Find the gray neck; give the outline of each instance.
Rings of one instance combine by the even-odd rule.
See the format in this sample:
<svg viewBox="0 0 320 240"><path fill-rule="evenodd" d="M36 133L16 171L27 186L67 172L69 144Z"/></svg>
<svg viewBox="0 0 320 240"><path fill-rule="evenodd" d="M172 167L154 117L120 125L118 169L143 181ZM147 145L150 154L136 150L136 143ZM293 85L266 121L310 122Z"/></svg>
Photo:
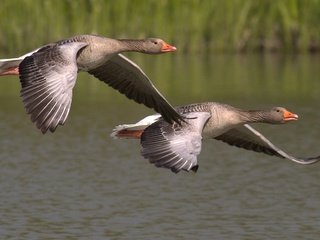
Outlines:
<svg viewBox="0 0 320 240"><path fill-rule="evenodd" d="M119 45L121 49L121 51L132 52L140 52L144 53L145 51L144 46L144 42L143 40L125 39L118 39Z"/></svg>
<svg viewBox="0 0 320 240"><path fill-rule="evenodd" d="M275 123L269 111L257 110L251 110L247 111L241 110L239 111L240 115L240 119L245 123L253 123L257 122L264 123L269 123L273 124Z"/></svg>

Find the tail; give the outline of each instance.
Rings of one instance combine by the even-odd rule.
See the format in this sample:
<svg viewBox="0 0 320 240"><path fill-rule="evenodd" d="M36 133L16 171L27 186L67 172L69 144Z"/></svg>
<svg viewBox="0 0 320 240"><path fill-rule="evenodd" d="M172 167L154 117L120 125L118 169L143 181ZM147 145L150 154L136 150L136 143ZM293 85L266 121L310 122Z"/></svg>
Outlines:
<svg viewBox="0 0 320 240"><path fill-rule="evenodd" d="M15 59L0 59L0 76L11 75L19 75L19 66L20 62L24 59L19 60Z"/></svg>
<svg viewBox="0 0 320 240"><path fill-rule="evenodd" d="M119 129L115 128L111 134L111 138L112 137L116 139L126 138L129 139L140 139L141 136L143 132L143 130L135 130ZM121 126L116 126L119 127Z"/></svg>
<svg viewBox="0 0 320 240"><path fill-rule="evenodd" d="M145 128L147 127L156 121L160 118L160 114L155 114L146 117L134 124L125 124L119 125L115 127L110 135L112 137L116 139L123 138L136 139L140 139L141 136Z"/></svg>
<svg viewBox="0 0 320 240"><path fill-rule="evenodd" d="M40 49L37 49L24 55L16 58L0 59L0 76L9 75L19 75L19 65L24 59L26 57L31 55L35 52L39 50Z"/></svg>

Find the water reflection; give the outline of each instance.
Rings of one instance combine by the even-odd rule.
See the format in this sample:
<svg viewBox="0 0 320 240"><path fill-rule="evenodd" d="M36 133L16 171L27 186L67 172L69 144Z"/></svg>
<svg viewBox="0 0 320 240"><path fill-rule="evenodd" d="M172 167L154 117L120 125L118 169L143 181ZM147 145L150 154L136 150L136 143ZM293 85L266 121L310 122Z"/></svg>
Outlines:
<svg viewBox="0 0 320 240"><path fill-rule="evenodd" d="M320 165L300 166L288 161L234 148L213 140L205 142L199 160L201 165L197 174L183 173L176 175L167 170L155 168L139 155L139 142L114 140L108 138L112 128L119 123L134 122L152 111L127 99L87 74L81 74L75 89L72 108L65 126L60 126L55 134L42 135L31 122L25 112L19 96L19 79L13 77L1 79L0 138L1 153L0 183L1 235L4 239L160 239L197 239L304 239L317 237L319 226L319 199L318 182ZM221 101L244 108L268 107L272 105L282 105L301 115L298 122L281 126L259 126L262 132L283 149L295 155L319 153L318 144L320 133L319 125L320 81L315 77L320 76L317 64L319 56L307 56L289 57L268 55L264 56L229 55L206 56L161 57L132 55L173 105L204 101Z"/></svg>

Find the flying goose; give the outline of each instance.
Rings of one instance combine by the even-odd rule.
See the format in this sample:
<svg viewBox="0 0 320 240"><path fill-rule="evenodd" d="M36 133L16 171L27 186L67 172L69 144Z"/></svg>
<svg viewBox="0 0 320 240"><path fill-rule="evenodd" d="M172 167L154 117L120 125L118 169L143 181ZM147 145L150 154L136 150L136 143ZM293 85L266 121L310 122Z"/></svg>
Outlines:
<svg viewBox="0 0 320 240"><path fill-rule="evenodd" d="M53 133L58 125L64 125L70 109L72 98L72 91L76 81L78 71L86 71L138 103L141 103L150 108L154 108L164 119L170 123L183 121L182 118L155 87L145 73L133 62L121 54L123 52L139 52L147 54L160 54L175 51L176 48L157 38L151 38L139 40L123 39L115 39L92 35L80 35L48 44L22 56L17 58L5 59L0 60L0 75L19 75L22 88L21 95L27 113L31 115L31 119L44 134L49 130Z"/></svg>
<svg viewBox="0 0 320 240"><path fill-rule="evenodd" d="M290 112L284 108L280 107L274 107L269 110L244 110L225 104L214 102L206 102L187 105L176 108L177 111L185 117L185 122L180 125L175 123L171 124L167 122L158 114L152 115L145 118L135 124L125 124L117 126L110 135L115 138L129 138L140 139L142 156L158 167L168 168L176 173L182 170L196 172L198 168L197 156L201 153L202 140L210 139L214 139L222 141L230 145L283 158L285 158L300 164L309 164L314 163L320 160L320 156L300 158L294 157L284 152L249 124L254 123L283 124L298 119L298 115Z"/></svg>

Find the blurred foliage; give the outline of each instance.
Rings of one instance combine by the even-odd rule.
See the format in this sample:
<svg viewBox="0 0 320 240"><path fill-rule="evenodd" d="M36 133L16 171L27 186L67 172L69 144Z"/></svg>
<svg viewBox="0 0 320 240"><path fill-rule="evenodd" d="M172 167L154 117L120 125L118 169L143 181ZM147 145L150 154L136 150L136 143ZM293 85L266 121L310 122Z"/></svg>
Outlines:
<svg viewBox="0 0 320 240"><path fill-rule="evenodd" d="M43 44L61 39L77 34L97 34L117 38L131 38L160 37L173 44L177 45L180 51L188 53L262 51L292 51L297 52L316 51L320 49L320 0L215 0L72 0L2 0L0 4L0 53L13 55L31 50Z"/></svg>

